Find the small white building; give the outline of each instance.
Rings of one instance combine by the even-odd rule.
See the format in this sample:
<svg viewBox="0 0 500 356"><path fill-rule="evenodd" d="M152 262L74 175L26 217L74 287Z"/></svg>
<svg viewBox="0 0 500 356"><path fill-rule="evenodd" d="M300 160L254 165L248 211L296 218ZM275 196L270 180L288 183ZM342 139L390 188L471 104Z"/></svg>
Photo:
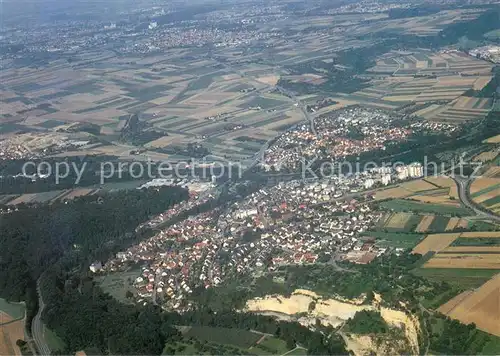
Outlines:
<svg viewBox="0 0 500 356"><path fill-rule="evenodd" d="M95 261L97 262L92 263L89 268L91 272L95 273L101 271L103 267L102 268L102 263L99 261Z"/></svg>

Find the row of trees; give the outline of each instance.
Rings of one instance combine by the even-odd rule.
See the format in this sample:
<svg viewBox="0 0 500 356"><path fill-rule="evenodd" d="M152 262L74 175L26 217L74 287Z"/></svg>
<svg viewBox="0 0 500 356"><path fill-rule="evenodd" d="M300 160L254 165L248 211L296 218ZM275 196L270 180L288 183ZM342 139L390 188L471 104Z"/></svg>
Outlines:
<svg viewBox="0 0 500 356"><path fill-rule="evenodd" d="M105 259L116 250L142 238L149 230L135 235L134 230L139 223L147 220L150 216L162 212L170 206L187 198L187 191L180 188L166 187L154 190L134 190L79 198L67 204L57 203L32 207L28 206L20 206L18 211L0 215L0 297L13 301L26 301L28 330L31 320L36 313L38 305L36 281L45 270L57 263L64 255L68 260L67 271L84 268L95 259Z"/></svg>

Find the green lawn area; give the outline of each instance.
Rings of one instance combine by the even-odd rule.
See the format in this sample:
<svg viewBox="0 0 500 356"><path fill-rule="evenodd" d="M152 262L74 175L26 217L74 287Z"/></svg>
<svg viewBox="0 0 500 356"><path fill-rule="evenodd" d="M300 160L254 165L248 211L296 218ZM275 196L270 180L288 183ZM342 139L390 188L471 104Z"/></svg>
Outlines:
<svg viewBox="0 0 500 356"><path fill-rule="evenodd" d="M66 347L66 346L62 339L58 336L52 331L46 327L44 326L43 336L49 347L53 352L56 351L63 351Z"/></svg>
<svg viewBox="0 0 500 356"><path fill-rule="evenodd" d="M448 268L439 269L437 268L419 268L412 271L413 274L420 276L435 282L447 282L463 290L468 289L476 288L480 286L490 279L496 274L500 272L500 270L494 269L466 269L456 268L458 269Z"/></svg>
<svg viewBox="0 0 500 356"><path fill-rule="evenodd" d="M379 203L382 208L398 212L410 212L432 213L440 215L467 216L472 212L467 209L462 207L458 207L435 204L422 203L399 199L392 200L386 201Z"/></svg>
<svg viewBox="0 0 500 356"><path fill-rule="evenodd" d="M1 298L0 299L0 311L2 311L9 315L13 318L16 319L20 319L24 317L25 313L25 305L21 303L10 303L5 300Z"/></svg>
<svg viewBox="0 0 500 356"><path fill-rule="evenodd" d="M287 348L286 342L280 339L268 336L256 346L252 347L249 351L252 353L260 355L281 355L289 351L289 348Z"/></svg>
<svg viewBox="0 0 500 356"><path fill-rule="evenodd" d="M178 355L198 355L199 353L196 349L193 344L185 343L177 343L173 344L166 344L163 351L162 355L169 355L173 354ZM172 348L175 349L175 353L170 352L168 348Z"/></svg>
<svg viewBox="0 0 500 356"><path fill-rule="evenodd" d="M117 272L107 275L99 277L95 279L99 284L103 291L109 294L113 297L121 302L126 303L132 302L126 298L126 292L129 291L133 293L135 289L132 284L135 279L140 275L141 270L137 268L122 272Z"/></svg>
<svg viewBox="0 0 500 356"><path fill-rule="evenodd" d="M224 344L233 345L238 347L247 349L256 344L257 341L261 339L262 335L245 330L215 327L207 327L202 326L198 327L190 327L184 334L185 337L191 337L203 341L211 342L219 344Z"/></svg>
<svg viewBox="0 0 500 356"><path fill-rule="evenodd" d="M363 233L364 236L376 237L377 245L385 247L404 248L411 248L417 245L420 241L425 235L424 234L410 233L386 232L380 231L376 231L370 232L371 231Z"/></svg>

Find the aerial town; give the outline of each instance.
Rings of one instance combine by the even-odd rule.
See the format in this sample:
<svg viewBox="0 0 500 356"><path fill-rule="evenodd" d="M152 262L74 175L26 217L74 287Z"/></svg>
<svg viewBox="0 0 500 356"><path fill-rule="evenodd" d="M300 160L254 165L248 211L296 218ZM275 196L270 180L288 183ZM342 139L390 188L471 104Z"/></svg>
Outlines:
<svg viewBox="0 0 500 356"><path fill-rule="evenodd" d="M136 301L140 303L155 302L167 310L186 311L192 306L189 296L196 287L208 288L218 285L234 274L271 271L282 265L292 264L327 263L343 260L364 264L387 252L388 247L380 247L360 235L373 227L381 217L383 212L370 208L370 188L421 177L423 173L422 164L415 164L394 168L377 168L355 175L331 177L327 179L305 181L295 180L259 190L240 201L235 202L226 208L220 208L193 216L182 221L168 224L178 215L215 197L212 193L200 199L196 194L189 200L174 207L137 228L154 227L159 230L154 236L124 251L117 253L114 258L102 264L99 260L90 267L92 272L105 274L137 268L137 277L133 283Z"/></svg>
<svg viewBox="0 0 500 356"><path fill-rule="evenodd" d="M264 152L264 158L260 165L266 171L273 169L278 171L282 170L295 171L309 161L317 159L328 159L334 161L341 161L349 157L356 157L363 153L386 149L387 145L405 141L415 132L425 130L450 133L456 130L456 126L443 123L432 123L413 120L404 116L392 115L380 110L355 107L341 110L316 118L313 126L306 124L299 125L291 130L284 133ZM396 126L396 121L403 124Z"/></svg>

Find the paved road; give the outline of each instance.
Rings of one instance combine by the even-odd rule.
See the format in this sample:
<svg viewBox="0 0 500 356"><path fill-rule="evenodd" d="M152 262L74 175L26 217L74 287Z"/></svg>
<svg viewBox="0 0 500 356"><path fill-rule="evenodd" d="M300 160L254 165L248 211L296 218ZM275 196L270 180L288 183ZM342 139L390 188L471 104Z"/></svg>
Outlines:
<svg viewBox="0 0 500 356"><path fill-rule="evenodd" d="M458 187L459 198L462 203L469 208L475 212L478 216L493 220L500 223L500 216L488 211L484 211L478 208L477 204L473 202L470 198L469 193L470 189L470 185L472 182L472 180L463 178L455 177L454 179Z"/></svg>
<svg viewBox="0 0 500 356"><path fill-rule="evenodd" d="M304 116L310 124L311 129L313 133L316 133L314 119L307 110L305 105L295 96L295 94L290 91L287 90L282 87L278 86L275 87L284 95L289 97L294 101L295 101L302 112Z"/></svg>
<svg viewBox="0 0 500 356"><path fill-rule="evenodd" d="M40 288L39 279L37 282L37 287L39 307L38 312L34 318L32 324L32 335L35 342L40 355L50 355L51 353L50 349L45 340L43 334L44 327L41 319L41 315L45 306L42 297Z"/></svg>

